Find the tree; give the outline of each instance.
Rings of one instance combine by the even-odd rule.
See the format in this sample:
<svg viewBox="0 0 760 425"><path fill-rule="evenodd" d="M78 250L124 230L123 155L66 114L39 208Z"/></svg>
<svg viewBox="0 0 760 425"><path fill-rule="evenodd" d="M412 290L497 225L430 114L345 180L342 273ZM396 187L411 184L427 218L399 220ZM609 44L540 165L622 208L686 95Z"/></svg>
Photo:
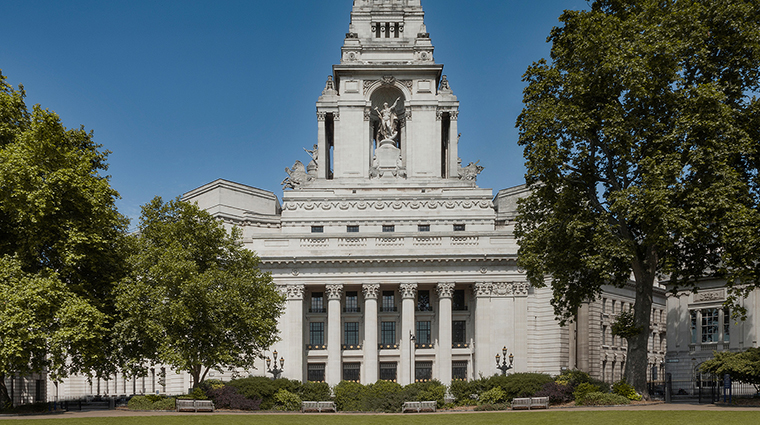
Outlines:
<svg viewBox="0 0 760 425"><path fill-rule="evenodd" d="M760 391L760 348L749 348L745 351L741 352L715 352L715 357L702 363L700 368L703 372L717 374L720 378L725 374L729 374L733 380L739 381L752 384Z"/></svg>
<svg viewBox="0 0 760 425"><path fill-rule="evenodd" d="M596 299L604 285L624 286L632 279L636 296L628 345L625 379L640 392L646 395L647 340L655 277L666 273L673 285L691 287L704 275L720 276L751 284L752 268L757 267L758 187L757 177L760 103L752 94L760 89L760 3L750 0L718 0L707 2L692 0L600 0L592 3L589 11L566 11L560 18L562 25L551 31L551 62L542 60L530 66L525 75L524 108L517 121L526 162L526 182L532 193L520 202L516 230L520 245L519 260L533 286L552 285L554 311L564 324L583 302Z"/></svg>
<svg viewBox="0 0 760 425"><path fill-rule="evenodd" d="M239 229L235 228L228 234L222 223L195 205L177 200L165 203L158 196L143 207L138 232L134 237L135 250L128 260L133 271L116 288L114 293L120 317L117 327L122 353L136 371L149 362L169 364L176 370L190 372L195 387L204 381L208 371L234 367L253 368L255 359L277 339L276 321L283 309L283 298L277 291L269 274L260 271L258 258L250 251L241 246Z"/></svg>
<svg viewBox="0 0 760 425"><path fill-rule="evenodd" d="M0 72L0 249L3 305L0 311L0 324L16 327L0 334L0 405L7 402L4 378L7 373L44 373L47 367L53 379L60 379L71 373L85 372L105 376L112 367L107 334L102 330L109 327L113 305L110 297L112 285L121 278L125 269L123 244L127 221L116 209L117 192L110 187L108 177L100 174L107 170L107 155L84 128L66 130L57 114L35 105L31 112L26 108L24 87L14 89ZM98 335L104 337L99 344L89 344ZM60 337L65 334L76 336L71 342ZM44 323L52 319L57 323Z"/></svg>

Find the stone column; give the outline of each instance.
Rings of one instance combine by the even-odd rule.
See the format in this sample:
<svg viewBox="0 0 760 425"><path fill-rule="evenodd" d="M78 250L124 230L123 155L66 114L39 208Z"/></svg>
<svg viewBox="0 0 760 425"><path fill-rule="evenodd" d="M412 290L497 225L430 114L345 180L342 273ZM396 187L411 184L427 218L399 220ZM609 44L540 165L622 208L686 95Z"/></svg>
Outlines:
<svg viewBox="0 0 760 425"><path fill-rule="evenodd" d="M401 385L407 385L414 382L414 362L412 357L414 352L414 348L411 343L411 336L414 332L415 310L415 303L417 284L400 284L400 290L402 297L400 348L400 360L397 381Z"/></svg>
<svg viewBox="0 0 760 425"><path fill-rule="evenodd" d="M577 368L582 371L590 373L590 351L589 353L590 341L589 336L590 322L589 303L585 302L584 301L578 309L576 325L577 339L576 354Z"/></svg>
<svg viewBox="0 0 760 425"><path fill-rule="evenodd" d="M364 356L363 372L361 378L362 384L371 384L377 382L379 370L378 355L378 300L379 284L365 284L362 286L364 298L364 344L363 348Z"/></svg>
<svg viewBox="0 0 760 425"><path fill-rule="evenodd" d="M437 377L441 383L447 386L451 384L452 352L452 298L454 290L454 283L440 283L436 286L439 298L439 338L437 363L438 375Z"/></svg>
<svg viewBox="0 0 760 425"><path fill-rule="evenodd" d="M280 287L281 292L286 296L286 308L280 319L283 340L274 346L273 350L279 347L279 353L286 361L282 377L299 381L303 381L304 377L304 360L303 356L304 350L303 331L303 305L304 285L289 285Z"/></svg>
<svg viewBox="0 0 760 425"><path fill-rule="evenodd" d="M327 348L328 356L326 371L326 382L331 386L337 385L341 380L342 370L341 353L342 355L341 338L341 312L340 303L342 295L343 285L340 284L326 285L328 300Z"/></svg>
<svg viewBox="0 0 760 425"><path fill-rule="evenodd" d="M491 314L491 299L492 283L480 282L474 285L473 290L476 299L476 303L474 315L475 321L474 326L475 338L473 350L474 350L473 378L482 373L485 376L491 376L494 372L494 360L493 355L497 352L492 349L491 332L491 323L494 319Z"/></svg>

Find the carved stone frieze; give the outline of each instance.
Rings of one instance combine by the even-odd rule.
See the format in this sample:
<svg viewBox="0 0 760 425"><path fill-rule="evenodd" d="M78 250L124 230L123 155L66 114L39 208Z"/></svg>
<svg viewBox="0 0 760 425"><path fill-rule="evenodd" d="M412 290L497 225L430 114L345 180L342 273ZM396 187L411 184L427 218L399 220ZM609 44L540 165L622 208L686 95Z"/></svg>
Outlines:
<svg viewBox="0 0 760 425"><path fill-rule="evenodd" d="M514 288L511 283L503 282L495 282L492 287L492 296L499 297L505 297L512 296L514 292Z"/></svg>
<svg viewBox="0 0 760 425"><path fill-rule="evenodd" d="M363 86L364 88L364 95L366 95L372 87L376 85L386 86L394 86L398 84L406 88L411 91L414 84L414 80L398 80L392 76L386 76L378 80L364 80Z"/></svg>
<svg viewBox="0 0 760 425"><path fill-rule="evenodd" d="M417 284L413 283L406 283L404 284L400 284L400 288L401 294L403 299L414 299L416 296Z"/></svg>
<svg viewBox="0 0 760 425"><path fill-rule="evenodd" d="M451 298L453 295L455 284L453 283L439 283L436 287L437 292L439 296L439 298Z"/></svg>
<svg viewBox="0 0 760 425"><path fill-rule="evenodd" d="M363 284L362 287L363 294L365 299L377 299L378 297L379 289L380 285L378 284Z"/></svg>
<svg viewBox="0 0 760 425"><path fill-rule="evenodd" d="M283 208L291 211L302 210L310 211L316 209L327 211L334 209L339 209L344 211L353 210L363 211L369 209L383 210L388 208L417 210L421 208L433 210L440 208L447 209L493 209L493 204L491 200L472 200L465 199L461 200L410 200L398 201L394 200L380 201L291 201L283 203Z"/></svg>
<svg viewBox="0 0 760 425"><path fill-rule="evenodd" d="M326 291L328 295L328 300L340 300L342 295L343 285L341 284L328 284L330 285L326 285Z"/></svg>
<svg viewBox="0 0 760 425"><path fill-rule="evenodd" d="M693 302L698 302L721 301L725 301L725 293L724 289L720 289L714 290L700 292L693 294Z"/></svg>
<svg viewBox="0 0 760 425"><path fill-rule="evenodd" d="M492 292L492 284L485 282L479 282L474 284L473 291L476 297L489 297Z"/></svg>
<svg viewBox="0 0 760 425"><path fill-rule="evenodd" d="M285 293L287 300L302 300L304 293L305 289L304 285L283 285L284 287Z"/></svg>
<svg viewBox="0 0 760 425"><path fill-rule="evenodd" d="M517 283L513 285L514 291L515 296L526 296L529 294L529 290L530 286L528 283Z"/></svg>

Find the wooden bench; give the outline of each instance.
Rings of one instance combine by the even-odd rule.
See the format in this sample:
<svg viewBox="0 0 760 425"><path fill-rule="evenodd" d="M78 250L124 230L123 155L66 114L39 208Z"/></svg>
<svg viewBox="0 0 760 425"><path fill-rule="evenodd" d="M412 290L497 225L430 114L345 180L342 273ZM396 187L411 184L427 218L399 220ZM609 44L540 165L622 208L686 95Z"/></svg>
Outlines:
<svg viewBox="0 0 760 425"><path fill-rule="evenodd" d="M210 400L198 400L176 399L176 412L186 412L190 411L195 412L214 412L214 403Z"/></svg>
<svg viewBox="0 0 760 425"><path fill-rule="evenodd" d="M405 402L403 406L402 413L411 412L418 412L427 411L434 412L436 411L437 403L436 401L417 401L415 402Z"/></svg>
<svg viewBox="0 0 760 425"><path fill-rule="evenodd" d="M549 397L535 397L531 398L517 398L513 399L512 404L512 409L516 410L525 409L523 410L538 409L542 408L544 409L548 409L549 403Z"/></svg>
<svg viewBox="0 0 760 425"><path fill-rule="evenodd" d="M321 413L324 412L337 412L336 407L334 402L330 401L303 401L302 403L301 412L314 411Z"/></svg>

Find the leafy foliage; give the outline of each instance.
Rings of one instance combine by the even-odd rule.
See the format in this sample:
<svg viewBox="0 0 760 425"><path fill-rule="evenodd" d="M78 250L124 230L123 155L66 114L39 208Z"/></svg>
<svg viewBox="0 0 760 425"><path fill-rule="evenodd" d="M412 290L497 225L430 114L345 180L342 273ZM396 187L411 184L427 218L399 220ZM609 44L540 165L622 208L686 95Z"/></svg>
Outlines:
<svg viewBox="0 0 760 425"><path fill-rule="evenodd" d="M332 399L330 387L327 383L321 382L306 382L301 385L297 392L302 400L313 401L328 401Z"/></svg>
<svg viewBox="0 0 760 425"><path fill-rule="evenodd" d="M133 396L128 403L128 408L131 410L144 410L148 411L155 410L175 410L176 402L175 398L167 397L161 397L157 400L151 397L145 396Z"/></svg>
<svg viewBox="0 0 760 425"><path fill-rule="evenodd" d="M487 391L483 392L480 396L478 401L480 405L486 404L487 405L499 404L505 402L507 399L507 394L500 386L495 386Z"/></svg>
<svg viewBox="0 0 760 425"><path fill-rule="evenodd" d="M590 406L626 405L631 403L628 398L613 393L591 392L586 395L580 402L576 398L576 404Z"/></svg>
<svg viewBox="0 0 760 425"><path fill-rule="evenodd" d="M634 314L630 312L620 312L612 324L611 329L613 335L628 339L634 337L642 332L641 328L636 326L634 320Z"/></svg>
<svg viewBox="0 0 760 425"><path fill-rule="evenodd" d="M290 392L284 389L280 389L275 393L274 398L274 406L276 410L293 411L300 410L302 401L300 397L296 394Z"/></svg>
<svg viewBox="0 0 760 425"><path fill-rule="evenodd" d="M600 388L590 383L585 382L577 385L573 393L573 397L576 403L576 404L583 405L588 395L594 393L601 393Z"/></svg>
<svg viewBox="0 0 760 425"><path fill-rule="evenodd" d="M506 394L506 400L510 401L515 398L526 397L530 397L542 389L546 383L553 382L553 378L549 374L535 373L515 373L504 376L494 376L489 379L489 385L492 389L495 386L501 387Z"/></svg>
<svg viewBox="0 0 760 425"><path fill-rule="evenodd" d="M625 397L630 400L638 401L642 399L642 396L636 392L634 388L624 380L622 380L613 384L612 389L612 393Z"/></svg>
<svg viewBox="0 0 760 425"><path fill-rule="evenodd" d="M554 381L545 384L543 388L534 394L535 397L549 397L550 403L553 404L561 404L573 400L573 387L569 384L565 384Z"/></svg>
<svg viewBox="0 0 760 425"><path fill-rule="evenodd" d="M706 274L725 276L730 284L758 285L760 273L758 224L760 121L760 101L752 94L760 92L760 3L753 0L677 1L640 0L596 0L587 11L566 11L550 34L551 62L539 60L525 73L524 109L517 121L527 166L526 181L532 193L520 202L515 234L520 242L519 264L526 269L529 281L537 287L552 285L555 314L564 321L572 319L580 304L595 299L605 285L624 286L633 275L636 291L633 328L640 331L629 337L626 377L641 393L646 391L647 342L654 280L658 273L668 274L673 287L689 287Z"/></svg>
<svg viewBox="0 0 760 425"><path fill-rule="evenodd" d="M226 231L222 223L195 205L176 200L165 203L158 197L143 207L138 233L135 237L135 252L129 259L132 270L129 276L119 283L114 293L120 317L116 329L124 356L137 369L147 360L168 364L175 369L189 371L196 386L202 383L209 369L221 370L231 367L252 368L261 351L277 340L276 318L282 313L283 298L276 290L270 276L260 271L258 257L241 246L239 231L234 227L231 234Z"/></svg>
<svg viewBox="0 0 760 425"><path fill-rule="evenodd" d="M704 372L713 373L721 377L726 374L729 374L733 380L744 382L760 387L760 348L749 348L742 352L714 352L714 358L704 362L699 368Z"/></svg>
<svg viewBox="0 0 760 425"><path fill-rule="evenodd" d="M114 370L108 330L113 309L110 293L114 283L124 275L125 233L127 220L117 212L115 205L118 193L110 187L108 177L100 174L107 170L107 155L84 128L66 130L58 115L37 105L30 111L26 108L24 87L16 89L7 84L5 76L0 73L0 249L3 303L0 307L0 323L4 328L0 335L0 406L8 401L5 375L14 372L25 374L47 370L52 379L59 380L74 372L106 376Z"/></svg>
<svg viewBox="0 0 760 425"><path fill-rule="evenodd" d="M334 387L336 408L340 411L361 411L363 408L363 400L365 396L365 386L357 382L343 381Z"/></svg>
<svg viewBox="0 0 760 425"><path fill-rule="evenodd" d="M218 409L249 410L259 410L262 400L260 399L250 399L238 393L237 389L232 386L221 386L223 387L214 388L208 391L207 393L214 403L215 407Z"/></svg>

